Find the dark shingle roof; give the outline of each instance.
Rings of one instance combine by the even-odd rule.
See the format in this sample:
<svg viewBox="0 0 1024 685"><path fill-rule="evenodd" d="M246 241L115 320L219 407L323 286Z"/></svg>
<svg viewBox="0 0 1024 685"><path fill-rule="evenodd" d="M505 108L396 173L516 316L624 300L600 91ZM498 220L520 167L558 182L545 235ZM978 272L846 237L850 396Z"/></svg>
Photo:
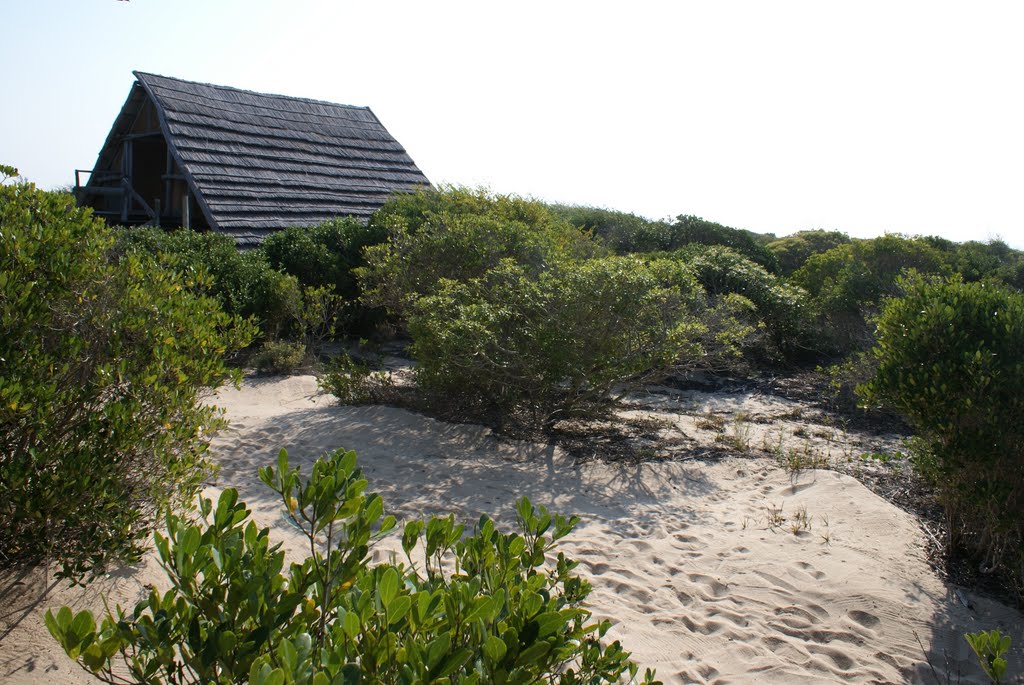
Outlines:
<svg viewBox="0 0 1024 685"><path fill-rule="evenodd" d="M313 100L260 93L136 72L139 83L156 104L163 132L214 230L233 235L240 244L257 242L274 229L297 225L312 225L343 214L366 218L392 193L429 185L429 181L369 108L340 105Z"/></svg>

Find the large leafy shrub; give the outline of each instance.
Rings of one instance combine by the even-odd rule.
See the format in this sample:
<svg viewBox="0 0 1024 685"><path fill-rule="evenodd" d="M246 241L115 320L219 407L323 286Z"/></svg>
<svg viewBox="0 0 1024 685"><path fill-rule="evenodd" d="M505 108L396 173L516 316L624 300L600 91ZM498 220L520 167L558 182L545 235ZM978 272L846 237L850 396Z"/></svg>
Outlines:
<svg viewBox="0 0 1024 685"><path fill-rule="evenodd" d="M823 253L833 248L850 242L850 238L842 232L817 229L800 231L768 243L766 247L776 256L781 274L788 276L798 269L813 255Z"/></svg>
<svg viewBox="0 0 1024 685"><path fill-rule="evenodd" d="M688 245L695 244L711 246L716 245L730 248L772 273L779 273L778 261L774 253L765 246L768 240L750 231L732 228L691 215L679 215L670 227L670 243L666 249L675 249Z"/></svg>
<svg viewBox="0 0 1024 685"><path fill-rule="evenodd" d="M347 303L345 322L349 330L368 332L381 318L379 312L358 303L361 293L354 270L365 264L363 248L383 242L387 237L387 232L379 222L366 225L352 218L339 218L311 227L292 227L268 236L260 248L272 268L296 277L304 290L325 288L340 301Z"/></svg>
<svg viewBox="0 0 1024 685"><path fill-rule="evenodd" d="M77 209L70 195L40 191L30 184L0 185L0 559L5 563L36 563L48 558L62 565L62 575L77 576L110 560L135 553L156 512L165 506L190 501L210 467L204 457L209 430L218 424L217 411L198 402L199 391L231 378L223 358L248 343L253 333L250 326L225 314L214 300L195 293L209 286L184 272L167 269L143 254L127 254L111 260L112 233L87 210Z"/></svg>
<svg viewBox="0 0 1024 685"><path fill-rule="evenodd" d="M799 356L815 349L816 343L809 333L811 320L806 293L801 288L792 286L737 251L724 246L696 244L680 249L668 256L684 263L713 300L728 295L740 295L752 304L768 335L760 351L762 357L771 356L770 351L792 356Z"/></svg>
<svg viewBox="0 0 1024 685"><path fill-rule="evenodd" d="M507 196L493 196L483 192L454 188L437 191L431 190L400 196L383 206L371 223L387 226L389 241L365 249L367 266L358 271L366 303L386 307L392 314L401 315L418 297L434 293L442 279L464 281L479 277L509 258L535 276L561 260L588 256L597 252L597 247L572 225L554 215L544 204Z"/></svg>
<svg viewBox="0 0 1024 685"><path fill-rule="evenodd" d="M228 313L252 318L257 322L264 337L272 339L287 335L298 335L303 299L297 279L273 268L260 251L239 252L231 237L213 232L201 233L185 229L170 232L155 228L134 228L122 230L118 237L117 251L130 254L146 254L160 260L169 267L200 278L204 291L217 300ZM206 273L210 279L201 278Z"/></svg>
<svg viewBox="0 0 1024 685"><path fill-rule="evenodd" d="M879 312L884 299L899 294L898 277L912 270L922 273L947 274L950 269L944 255L924 239L911 239L896 235L886 235L878 238L854 241L811 256L792 276L792 282L806 290L810 295L818 326L831 351L843 353L868 349L874 341L870 320Z"/></svg>
<svg viewBox="0 0 1024 685"><path fill-rule="evenodd" d="M124 683L251 683L255 685L354 683L611 683L635 677L637 669L619 643L600 643L611 624L594 622L584 604L592 586L572 573L577 564L560 553L554 563L548 561L556 542L571 532L578 519L554 516L522 499L517 506L520 533L503 533L485 516L468 537L452 516L407 522L401 538L406 561L369 566L369 546L396 525L377 494L365 494L367 483L355 465L355 453L339 450L315 463L309 481L302 481L282 450L277 468L260 469L260 478L280 496L289 521L308 538L311 556L285 570L285 556L266 529L257 529L234 489L225 490L216 504L202 500L202 522L167 516L167 536L156 535L156 548L171 583L165 594L155 590L132 610L106 615L98 627L91 612L47 612L47 627L71 657L99 678ZM649 670L643 682L657 682Z"/></svg>
<svg viewBox="0 0 1024 685"><path fill-rule="evenodd" d="M460 281L443 280L433 294L416 299L409 317L409 329L414 341L412 349L419 363L415 373L420 387L435 398L476 415L503 417L517 412L540 424L548 425L560 419L601 408L616 384L637 380L665 370L680 358L698 356L693 340L703 329L690 312L698 286L689 274L677 272L670 283L636 258L610 257L560 265L534 276L528 268L507 259L481 276Z"/></svg>
<svg viewBox="0 0 1024 685"><path fill-rule="evenodd" d="M905 417L920 438L914 459L918 468L936 486L949 518L955 543L978 554L986 567L1001 567L1013 574L1024 599L1024 393L1024 295L988 284L964 283L960 280L926 280L920 277L904 281L905 295L889 301L878 321L878 341L873 353L878 362L877 377L861 389L869 401L889 407Z"/></svg>
<svg viewBox="0 0 1024 685"><path fill-rule="evenodd" d="M668 223L664 221L654 221L629 213L593 207L577 206L552 205L552 211L580 229L590 234L597 240L619 254L662 251L670 249L672 237Z"/></svg>
<svg viewBox="0 0 1024 685"><path fill-rule="evenodd" d="M353 300L358 295L357 281L351 270L363 264L362 252L365 247L383 242L387 237L386 231L378 225L366 225L352 218L338 218L310 227L292 227L272 234L262 243L261 248L273 268L295 276L303 287L312 286L332 286L337 294Z"/></svg>

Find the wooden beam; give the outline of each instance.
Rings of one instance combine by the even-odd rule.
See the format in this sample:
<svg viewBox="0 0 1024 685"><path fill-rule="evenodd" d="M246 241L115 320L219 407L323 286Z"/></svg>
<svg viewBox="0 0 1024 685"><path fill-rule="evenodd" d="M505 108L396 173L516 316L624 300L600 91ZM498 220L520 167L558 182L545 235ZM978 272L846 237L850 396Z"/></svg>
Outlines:
<svg viewBox="0 0 1024 685"><path fill-rule="evenodd" d="M124 139L128 140L129 139L133 140L135 139L151 137L162 136L162 132L159 130L152 131L148 131L139 133L130 133L124 135Z"/></svg>
<svg viewBox="0 0 1024 685"><path fill-rule="evenodd" d="M131 198L137 202L151 219L157 215L154 211L144 199L131 185L127 178L122 180L122 185L127 192L126 195L130 194Z"/></svg>
<svg viewBox="0 0 1024 685"><path fill-rule="evenodd" d="M127 188L131 188L133 153L133 146L131 138L126 138L122 144L122 185ZM122 201L121 216L121 221L127 223L130 207L130 198L128 193L124 193Z"/></svg>

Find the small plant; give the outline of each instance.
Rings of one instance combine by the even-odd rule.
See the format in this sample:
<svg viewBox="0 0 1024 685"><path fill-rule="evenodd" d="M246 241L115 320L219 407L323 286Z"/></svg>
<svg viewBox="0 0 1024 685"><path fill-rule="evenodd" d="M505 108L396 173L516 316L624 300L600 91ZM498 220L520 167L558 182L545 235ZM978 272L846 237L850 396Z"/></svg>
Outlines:
<svg viewBox="0 0 1024 685"><path fill-rule="evenodd" d="M802 471L808 469L825 469L829 467L829 460L827 455L811 448L810 446L805 444L801 449L793 449L787 450L780 460L781 463L791 475L797 475Z"/></svg>
<svg viewBox="0 0 1024 685"><path fill-rule="evenodd" d="M978 658L982 668L993 684L1000 684L1007 669L1007 662L1003 657L1011 646L1011 637L1002 635L998 629L987 631L981 631L977 633L966 633L965 638Z"/></svg>
<svg viewBox="0 0 1024 685"><path fill-rule="evenodd" d="M726 423L725 418L717 414L708 409L696 422L696 426L701 429L713 431L719 433L724 432Z"/></svg>
<svg viewBox="0 0 1024 685"><path fill-rule="evenodd" d="M302 305L298 318L306 348L312 354L318 354L322 348L324 341L332 338L336 335L347 308L347 303L328 286L309 287L302 290Z"/></svg>
<svg viewBox="0 0 1024 685"><path fill-rule="evenodd" d="M831 537L830 523L827 514L821 516L821 520L824 531L819 533L819 535L824 545L830 545L832 536Z"/></svg>
<svg viewBox="0 0 1024 685"><path fill-rule="evenodd" d="M794 515L790 518L790 530L794 535L798 535L802 532L810 532L812 525L812 519L808 514L805 506L801 506Z"/></svg>
<svg viewBox="0 0 1024 685"><path fill-rule="evenodd" d="M318 383L321 389L334 395L341 404L352 405L374 404L386 402L394 398L395 392L394 380L389 372L382 370L371 370L368 365L358 362L349 355L343 353L330 361L324 374L319 378Z"/></svg>
<svg viewBox="0 0 1024 685"><path fill-rule="evenodd" d="M784 453L785 437L785 431L781 429L780 430L774 442L768 434L765 435L762 441L762 449L766 452L779 458Z"/></svg>
<svg viewBox="0 0 1024 685"><path fill-rule="evenodd" d="M571 532L580 519L554 515L523 498L515 505L520 532L503 534L487 516L480 519L473 534L466 536L452 515L408 522L400 540L408 563L369 565L370 545L396 527L378 494L369 494L354 452L339 450L315 462L309 480L302 480L282 449L276 468L260 468L260 479L279 496L289 520L307 539L311 556L287 569L281 545L270 543L269 529L258 529L234 489L225 489L217 503L201 498L199 522L168 514L166 536L155 535L157 553L172 588L163 594L155 590L131 612L106 613L99 625L89 610L74 614L67 606L45 616L49 632L86 671L107 683L250 683L258 685L353 683L617 683L635 680L638 669L618 642L601 643L612 623L594 621L584 602L593 588L572 572L578 564L559 553L552 563L554 545ZM658 684L648 669L642 682Z"/></svg>
<svg viewBox="0 0 1024 685"><path fill-rule="evenodd" d="M767 526L772 530L780 528L785 524L786 518L783 512L784 504L778 506L777 508L770 504L766 505L767 515Z"/></svg>
<svg viewBox="0 0 1024 685"><path fill-rule="evenodd" d="M253 358L252 362L258 372L266 374L287 374L293 372L303 364L306 354L306 346L302 343L283 341L268 341L263 344L260 350Z"/></svg>
<svg viewBox="0 0 1024 685"><path fill-rule="evenodd" d="M732 429L730 433L723 433L716 436L715 441L726 445L739 452L745 453L749 451L751 446L750 439L751 429L749 423L749 416L743 412L737 412L733 418Z"/></svg>

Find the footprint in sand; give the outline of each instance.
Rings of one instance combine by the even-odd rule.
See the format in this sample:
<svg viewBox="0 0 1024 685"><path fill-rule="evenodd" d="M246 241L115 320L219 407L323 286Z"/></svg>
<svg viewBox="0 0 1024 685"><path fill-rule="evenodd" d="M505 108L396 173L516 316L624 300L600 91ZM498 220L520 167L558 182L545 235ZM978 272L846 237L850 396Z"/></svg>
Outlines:
<svg viewBox="0 0 1024 685"><path fill-rule="evenodd" d="M876 616L870 613L858 610L851 610L846 613L848 617L859 625L868 629L872 629L879 625L880 619Z"/></svg>
<svg viewBox="0 0 1024 685"><path fill-rule="evenodd" d="M701 574L688 574L688 577L691 582L702 585L708 589L708 593L713 597L720 597L724 595L728 592L728 586L725 584L709 576Z"/></svg>
<svg viewBox="0 0 1024 685"><path fill-rule="evenodd" d="M826 577L825 573L815 569L814 566L806 562L801 561L794 564L805 573L816 580L820 580Z"/></svg>

